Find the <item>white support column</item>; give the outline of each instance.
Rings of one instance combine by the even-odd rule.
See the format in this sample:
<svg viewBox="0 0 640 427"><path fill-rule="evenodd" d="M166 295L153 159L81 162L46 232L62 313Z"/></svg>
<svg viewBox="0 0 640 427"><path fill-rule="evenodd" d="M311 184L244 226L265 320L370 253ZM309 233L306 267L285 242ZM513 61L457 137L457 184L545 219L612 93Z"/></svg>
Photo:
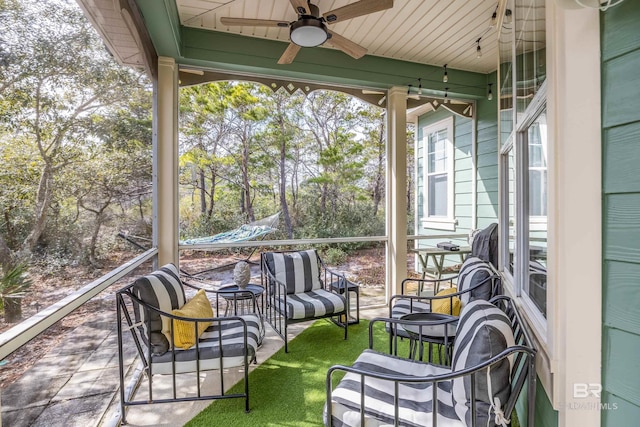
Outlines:
<svg viewBox="0 0 640 427"><path fill-rule="evenodd" d="M399 294L401 289L401 281L406 277L407 255L407 143L406 134L407 123L406 119L407 111L406 94L407 96L407 87L394 87L389 90L387 97L387 184L386 210L388 241L386 259L387 284L386 289L387 302L392 294Z"/></svg>
<svg viewBox="0 0 640 427"><path fill-rule="evenodd" d="M178 196L178 67L173 58L158 57L158 78L155 86L154 115L154 139L153 143L154 159L153 182L154 186L153 240L158 249L158 262L160 266L171 262L177 266L179 261L178 240L179 201Z"/></svg>
<svg viewBox="0 0 640 427"><path fill-rule="evenodd" d="M558 427L580 426L595 427L600 425L599 396L593 393L601 383L602 277L602 238L601 117L600 34L599 11L595 9L564 10L547 1L548 49L548 119L552 150L549 166L549 182L554 183L549 193L549 284L556 289L555 298L549 299L548 322L551 342L553 383L553 403L558 412Z"/></svg>

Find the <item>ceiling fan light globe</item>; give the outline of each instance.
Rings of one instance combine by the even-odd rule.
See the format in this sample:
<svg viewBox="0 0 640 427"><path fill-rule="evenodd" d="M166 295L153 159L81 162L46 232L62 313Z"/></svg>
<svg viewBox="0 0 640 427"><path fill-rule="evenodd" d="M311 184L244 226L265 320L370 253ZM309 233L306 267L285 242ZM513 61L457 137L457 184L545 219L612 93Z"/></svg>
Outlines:
<svg viewBox="0 0 640 427"><path fill-rule="evenodd" d="M328 38L326 27L320 20L314 18L308 19L304 18L295 22L291 25L290 36L291 41L297 45L303 47L314 47L323 44Z"/></svg>

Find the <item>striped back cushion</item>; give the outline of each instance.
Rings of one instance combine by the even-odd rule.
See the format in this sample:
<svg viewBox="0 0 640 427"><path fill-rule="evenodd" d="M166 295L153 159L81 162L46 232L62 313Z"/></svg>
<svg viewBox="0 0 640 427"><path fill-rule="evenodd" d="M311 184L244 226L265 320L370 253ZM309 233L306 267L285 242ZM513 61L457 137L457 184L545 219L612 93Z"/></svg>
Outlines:
<svg viewBox="0 0 640 427"><path fill-rule="evenodd" d="M489 264L477 257L470 256L466 259L460 269L458 280L458 291L461 292L469 289L483 282L481 286L469 292L463 293L460 297L463 306L469 302L477 299L488 300L492 298L492 280L488 279L494 274Z"/></svg>
<svg viewBox="0 0 640 427"><path fill-rule="evenodd" d="M320 270L316 250L307 250L304 251L280 253L276 252L270 252L265 254L268 268L278 281L286 284L288 294L294 294L308 292L322 288L320 277Z"/></svg>
<svg viewBox="0 0 640 427"><path fill-rule="evenodd" d="M502 352L507 348L515 345L511 323L507 315L488 301L476 300L466 305L462 311L458 326L452 359L452 371L458 371L475 366ZM510 378L513 361L513 357L508 357L475 374L475 397L477 426L495 426L495 419L494 408L498 409L495 397L499 399L500 410L505 405L510 395L511 387ZM471 425L472 416L471 411L471 377L467 375L461 378L454 378L452 388L452 398L455 411L460 419Z"/></svg>
<svg viewBox="0 0 640 427"><path fill-rule="evenodd" d="M172 310L181 308L186 302L184 290L176 267L172 264L167 264L151 274L136 279L132 288L132 293L142 301L164 312L170 313ZM135 323L142 322L140 327L145 343L149 335L151 348L154 355L164 354L169 348L169 344L165 336L162 332L162 323L161 316L155 311L145 311L141 306L134 304ZM150 331L147 331L147 315L150 319Z"/></svg>

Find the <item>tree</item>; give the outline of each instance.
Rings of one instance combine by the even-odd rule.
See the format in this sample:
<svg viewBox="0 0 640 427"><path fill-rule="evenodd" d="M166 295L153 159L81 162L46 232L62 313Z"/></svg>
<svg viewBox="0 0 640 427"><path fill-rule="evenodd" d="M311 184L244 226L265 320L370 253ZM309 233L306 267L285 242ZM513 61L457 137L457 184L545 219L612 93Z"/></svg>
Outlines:
<svg viewBox="0 0 640 427"><path fill-rule="evenodd" d="M20 246L31 252L37 247L47 225L47 219L56 197L56 178L73 165L84 160L83 152L98 141L94 132L97 117L108 109L119 106L128 99L132 89L141 89L143 78L137 73L116 64L106 51L98 36L75 5L65 2L42 1L33 3L3 2L2 17L9 22L3 35L2 50L0 98L3 119L1 133L14 145L19 141L35 154L32 167L38 170L38 178L28 232ZM11 211L11 207L4 205L3 212Z"/></svg>

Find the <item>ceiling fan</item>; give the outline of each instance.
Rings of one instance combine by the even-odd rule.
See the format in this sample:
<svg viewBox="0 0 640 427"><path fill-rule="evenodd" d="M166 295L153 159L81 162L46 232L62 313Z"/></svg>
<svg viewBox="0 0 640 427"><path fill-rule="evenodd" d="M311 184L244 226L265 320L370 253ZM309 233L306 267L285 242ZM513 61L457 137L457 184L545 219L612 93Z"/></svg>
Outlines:
<svg viewBox="0 0 640 427"><path fill-rule="evenodd" d="M340 50L358 60L367 53L367 49L344 37L328 29L326 24L332 24L368 14L388 9L393 7L393 0L361 0L325 13L320 15L319 8L307 0L289 0L298 16L297 20L292 22L273 20L225 17L220 18L221 23L228 26L251 26L288 27L290 31L290 44L278 61L278 64L291 64L301 47L314 47L326 43Z"/></svg>

